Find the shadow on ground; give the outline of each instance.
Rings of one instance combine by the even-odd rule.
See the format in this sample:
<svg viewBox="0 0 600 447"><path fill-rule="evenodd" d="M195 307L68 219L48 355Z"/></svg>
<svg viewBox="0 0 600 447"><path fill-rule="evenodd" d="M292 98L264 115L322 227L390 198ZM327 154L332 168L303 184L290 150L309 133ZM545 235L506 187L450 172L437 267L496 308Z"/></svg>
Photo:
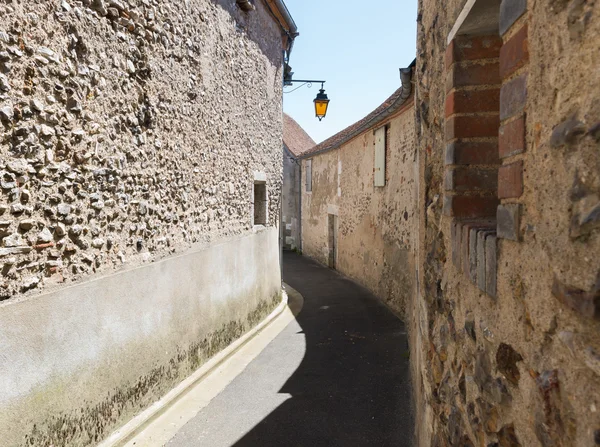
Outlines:
<svg viewBox="0 0 600 447"><path fill-rule="evenodd" d="M238 447L257 446L411 446L414 432L410 398L410 383L407 336L404 324L399 320L369 292L344 277L294 253L284 253L284 281L304 295L304 306L297 318L306 339L306 353L299 367L281 389L279 393L289 393L292 397L272 412L234 445Z"/></svg>

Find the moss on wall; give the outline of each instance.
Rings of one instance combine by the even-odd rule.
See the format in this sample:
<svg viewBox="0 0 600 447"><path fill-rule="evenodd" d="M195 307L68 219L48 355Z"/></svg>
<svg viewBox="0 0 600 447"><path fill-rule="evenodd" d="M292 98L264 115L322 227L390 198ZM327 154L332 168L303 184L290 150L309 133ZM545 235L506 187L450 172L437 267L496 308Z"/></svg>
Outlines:
<svg viewBox="0 0 600 447"><path fill-rule="evenodd" d="M179 347L176 354L167 361L139 377L136 381L113 390L100 402L82 406L67 413L52 414L46 420L37 423L25 437L21 445L34 447L65 446L85 446L97 443L138 412L159 399L217 353L221 351L254 327L275 309L282 299L279 293L268 300L261 301L259 305L249 313L245 319L232 321L187 347Z"/></svg>

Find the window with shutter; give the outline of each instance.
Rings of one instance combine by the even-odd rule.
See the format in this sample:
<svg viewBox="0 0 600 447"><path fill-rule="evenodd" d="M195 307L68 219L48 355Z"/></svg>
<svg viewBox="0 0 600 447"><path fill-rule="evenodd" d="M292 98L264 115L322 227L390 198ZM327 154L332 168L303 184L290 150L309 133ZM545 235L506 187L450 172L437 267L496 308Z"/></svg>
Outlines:
<svg viewBox="0 0 600 447"><path fill-rule="evenodd" d="M385 186L385 175L386 169L385 165L386 161L386 127L381 127L375 131L375 142L374 165L374 187L381 187Z"/></svg>
<svg viewBox="0 0 600 447"><path fill-rule="evenodd" d="M308 192L312 192L312 160L306 160L305 166L306 176L306 191Z"/></svg>

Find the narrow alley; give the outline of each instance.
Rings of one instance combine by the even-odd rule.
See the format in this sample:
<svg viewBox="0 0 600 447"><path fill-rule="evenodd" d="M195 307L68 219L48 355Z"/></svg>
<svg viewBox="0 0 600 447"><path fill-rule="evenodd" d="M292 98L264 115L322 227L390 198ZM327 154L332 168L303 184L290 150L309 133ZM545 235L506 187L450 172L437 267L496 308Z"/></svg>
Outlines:
<svg viewBox="0 0 600 447"><path fill-rule="evenodd" d="M0 447L388 447L600 447L600 0L411 0L407 1L227 0L0 0Z"/></svg>
<svg viewBox="0 0 600 447"><path fill-rule="evenodd" d="M249 366L233 382L193 419L185 425L167 445L171 447L220 446L411 446L413 430L410 397L410 385L407 337L404 325L369 292L335 272L299 255L286 253L284 257L284 280L304 296L304 305L296 320L287 326Z"/></svg>

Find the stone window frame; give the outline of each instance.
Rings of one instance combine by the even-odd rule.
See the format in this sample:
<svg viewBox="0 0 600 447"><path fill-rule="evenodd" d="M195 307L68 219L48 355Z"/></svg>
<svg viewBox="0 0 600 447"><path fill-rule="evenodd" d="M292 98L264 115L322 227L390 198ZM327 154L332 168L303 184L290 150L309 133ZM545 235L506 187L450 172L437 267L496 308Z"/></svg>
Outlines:
<svg viewBox="0 0 600 447"><path fill-rule="evenodd" d="M521 205L519 199L523 193L524 152L526 143L525 114L528 53L527 39L526 2L522 0L469 0L463 9L449 35L445 62L447 74L445 113L446 119L446 138L444 215L451 216L452 264L483 292L495 298L497 294L498 239L520 242L520 223Z"/></svg>
<svg viewBox="0 0 600 447"><path fill-rule="evenodd" d="M267 177L265 173L260 171L255 171L254 175L251 200L252 206L252 220L254 228L261 228L269 225L269 198ZM257 216L256 212L257 206L256 200L257 186L262 192L262 200L260 200L260 214Z"/></svg>

